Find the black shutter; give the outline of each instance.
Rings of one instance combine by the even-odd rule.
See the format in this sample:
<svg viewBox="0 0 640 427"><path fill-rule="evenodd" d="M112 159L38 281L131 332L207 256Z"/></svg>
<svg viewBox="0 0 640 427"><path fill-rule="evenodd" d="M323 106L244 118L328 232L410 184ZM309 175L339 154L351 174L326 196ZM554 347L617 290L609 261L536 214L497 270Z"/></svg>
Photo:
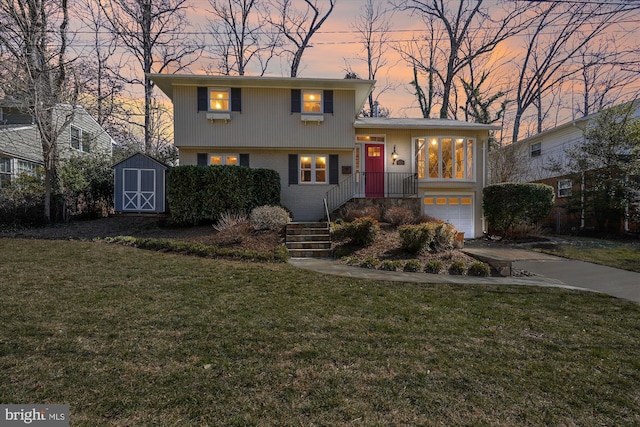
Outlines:
<svg viewBox="0 0 640 427"><path fill-rule="evenodd" d="M329 184L338 184L339 180L339 156L337 155L329 155Z"/></svg>
<svg viewBox="0 0 640 427"><path fill-rule="evenodd" d="M240 112L242 111L241 104L241 88L231 88L231 111L235 111Z"/></svg>
<svg viewBox="0 0 640 427"><path fill-rule="evenodd" d="M297 89L292 89L291 92L291 113L300 113L301 111L301 90Z"/></svg>
<svg viewBox="0 0 640 427"><path fill-rule="evenodd" d="M298 155L296 154L289 154L288 158L289 174L289 185L293 185L298 184Z"/></svg>
<svg viewBox="0 0 640 427"><path fill-rule="evenodd" d="M202 166L207 166L207 154L205 153L197 153L197 165Z"/></svg>
<svg viewBox="0 0 640 427"><path fill-rule="evenodd" d="M197 87L197 110L200 111L208 111L208 88L206 87Z"/></svg>
<svg viewBox="0 0 640 427"><path fill-rule="evenodd" d="M327 114L333 114L334 112L333 99L333 94L334 95L332 90L324 90L323 93L323 112Z"/></svg>
<svg viewBox="0 0 640 427"><path fill-rule="evenodd" d="M239 156L239 166L248 167L249 167L250 163L249 162L249 154L247 153L240 153Z"/></svg>

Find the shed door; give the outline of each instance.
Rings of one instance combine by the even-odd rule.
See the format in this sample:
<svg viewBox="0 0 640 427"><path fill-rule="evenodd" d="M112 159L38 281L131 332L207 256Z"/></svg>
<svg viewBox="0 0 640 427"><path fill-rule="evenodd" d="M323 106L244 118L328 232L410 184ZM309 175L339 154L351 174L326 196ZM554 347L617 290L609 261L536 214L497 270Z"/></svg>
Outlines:
<svg viewBox="0 0 640 427"><path fill-rule="evenodd" d="M124 188L123 195L123 210L136 211L155 211L155 170L151 169L123 169L123 184Z"/></svg>

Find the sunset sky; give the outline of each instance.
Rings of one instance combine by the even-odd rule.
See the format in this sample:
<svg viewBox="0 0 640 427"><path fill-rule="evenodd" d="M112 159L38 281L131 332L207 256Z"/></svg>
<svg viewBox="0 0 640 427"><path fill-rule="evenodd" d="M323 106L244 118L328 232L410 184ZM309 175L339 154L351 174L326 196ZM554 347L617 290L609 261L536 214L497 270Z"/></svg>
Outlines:
<svg viewBox="0 0 640 427"><path fill-rule="evenodd" d="M333 12L316 35L312 39L312 47L304 52L298 77L343 78L348 63L361 77L366 77L366 63L355 59L362 48L353 24L362 12L363 0L338 0ZM379 99L382 106L390 109L393 117L421 117L413 89L408 83L413 79L411 69L390 46L387 52L387 66L379 72L377 89L389 83L396 88L381 95ZM490 61L501 66L493 69L487 87L494 93L513 83L515 77L509 69L509 62L520 60L518 53L523 39L516 38L500 46L492 53ZM424 37L422 20L420 16L410 15L406 12L396 11L392 19L392 29L389 39L395 45L419 36ZM188 18L196 32L206 33L210 6L208 0L190 0L193 8L189 11ZM621 43L630 42L635 50L637 43L637 22L626 22L619 25L609 32L609 36ZM573 119L571 105L575 103L571 86L565 86L561 100L566 106L562 111L547 121L547 127ZM288 76L289 70L285 58L272 60L267 75L274 76ZM637 91L637 86L623 88L623 99L631 99ZM198 65L192 66L191 71L195 73L204 73L205 61L201 61ZM488 0L484 2L495 12L497 0ZM534 131L534 126L522 129L521 138ZM432 115L437 115L440 109L436 108ZM255 71L246 73L255 75L259 72Z"/></svg>

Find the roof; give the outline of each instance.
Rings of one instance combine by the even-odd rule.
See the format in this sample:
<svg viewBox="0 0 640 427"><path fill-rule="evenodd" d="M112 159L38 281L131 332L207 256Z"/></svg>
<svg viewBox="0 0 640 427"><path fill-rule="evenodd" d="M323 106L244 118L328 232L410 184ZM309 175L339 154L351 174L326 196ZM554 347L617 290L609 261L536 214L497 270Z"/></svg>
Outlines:
<svg viewBox="0 0 640 427"><path fill-rule="evenodd" d="M356 112L359 113L369 94L374 88L375 80L348 79L305 78L293 77L235 76L226 76L183 74L147 74L157 87L173 101L173 86L211 86L267 88L298 89L321 89L344 90L355 90L355 101Z"/></svg>
<svg viewBox="0 0 640 427"><path fill-rule="evenodd" d="M169 169L172 168L168 165L158 160L143 153L139 152L137 152L118 162L112 165L112 169L123 163L127 162L135 157L141 156L145 158L154 162L165 169Z"/></svg>
<svg viewBox="0 0 640 427"><path fill-rule="evenodd" d="M500 130L500 126L455 120L443 119L419 118L358 118L354 123L354 128L382 128L409 129L448 129L471 130Z"/></svg>

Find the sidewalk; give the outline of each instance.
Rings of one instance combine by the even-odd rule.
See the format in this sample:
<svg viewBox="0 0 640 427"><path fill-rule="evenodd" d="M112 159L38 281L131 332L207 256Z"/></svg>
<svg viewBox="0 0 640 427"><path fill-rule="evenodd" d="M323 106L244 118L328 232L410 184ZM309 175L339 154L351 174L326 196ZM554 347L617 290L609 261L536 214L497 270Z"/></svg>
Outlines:
<svg viewBox="0 0 640 427"><path fill-rule="evenodd" d="M557 287L568 289L598 292L640 303L640 273L631 272L585 262L566 259L523 249L504 247L470 247L464 251L510 262L514 269L526 271L531 276L505 277L478 277L383 271L344 265L334 260L327 259L293 258L288 262L296 267L327 274L375 280L428 283L471 284L494 284Z"/></svg>

